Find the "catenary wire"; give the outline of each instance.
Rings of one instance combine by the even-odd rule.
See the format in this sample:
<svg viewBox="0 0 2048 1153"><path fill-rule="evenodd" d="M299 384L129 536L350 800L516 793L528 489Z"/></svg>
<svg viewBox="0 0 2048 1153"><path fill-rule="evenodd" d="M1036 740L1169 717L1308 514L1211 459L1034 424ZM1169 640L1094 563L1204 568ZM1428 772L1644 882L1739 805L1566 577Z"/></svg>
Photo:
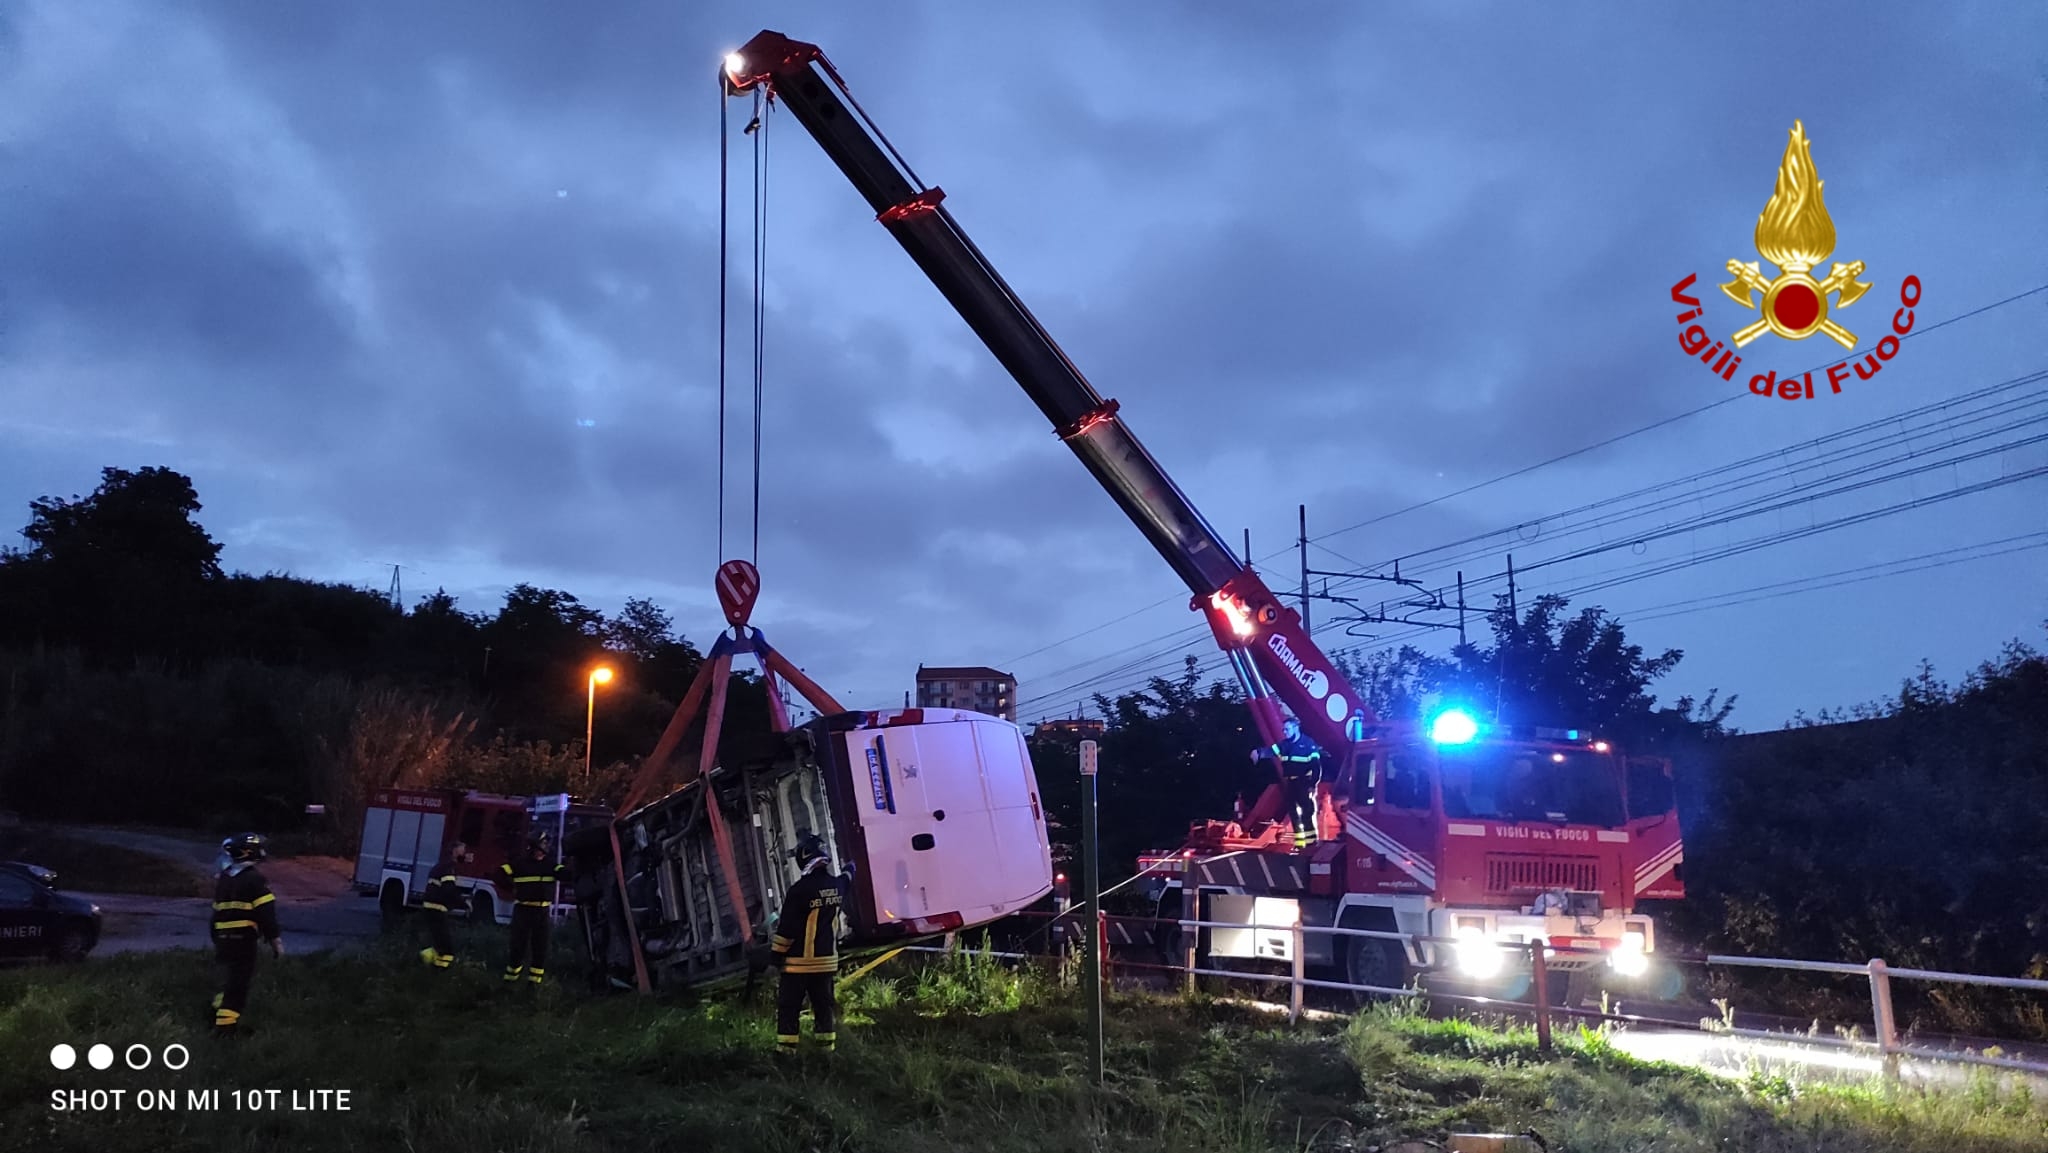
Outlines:
<svg viewBox="0 0 2048 1153"><path fill-rule="evenodd" d="M1429 499L1406 506L1309 539L1317 545L1333 537L1417 511L1586 454L1720 408L1748 396L1743 392L1639 427ZM1013 666L1036 655L1061 647L1178 600L1177 593L1009 659L1005 665ZM1965 321L2047 291L2048 284L2043 284L1916 329L1902 339L1911 339ZM1282 549L1248 561L1255 565L1287 554L1292 549ZM1359 563L1332 551L1350 563Z"/></svg>

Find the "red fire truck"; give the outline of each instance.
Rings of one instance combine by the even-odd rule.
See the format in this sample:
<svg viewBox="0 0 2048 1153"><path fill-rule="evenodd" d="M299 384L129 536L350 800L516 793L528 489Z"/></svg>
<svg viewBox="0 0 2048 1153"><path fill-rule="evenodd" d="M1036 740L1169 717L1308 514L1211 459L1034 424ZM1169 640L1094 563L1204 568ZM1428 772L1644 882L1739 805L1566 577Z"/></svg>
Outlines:
<svg viewBox="0 0 2048 1153"><path fill-rule="evenodd" d="M576 803L564 793L514 797L470 790L393 788L374 791L366 808L354 879L359 894L376 897L388 916L421 902L433 868L443 852L459 840L466 854L456 863L456 874L472 919L509 922L513 906L511 887L504 882L501 866L519 852L534 832L548 833L558 862L565 836L579 828L610 820L609 809ZM566 902L570 894L565 885L560 896ZM569 910L558 903L559 915Z"/></svg>
<svg viewBox="0 0 2048 1153"><path fill-rule="evenodd" d="M1277 779L1241 820L1201 822L1172 857L1165 899L1177 902L1182 885L1196 890L1202 920L1241 923L1246 929L1204 932L1204 949L1215 957L1286 960L1289 940L1250 927L1294 922L1455 938L1453 949L1308 933L1306 962L1372 985L1401 985L1414 970L1459 970L1476 979L1507 983L1516 977L1496 941L1544 938L1554 945L1598 948L1599 956L1559 954L1555 968L1600 967L1624 977L1644 973L1656 944L1652 921L1636 909L1643 898L1680 896L1681 841L1665 762L1623 755L1591 732L1480 725L1466 712L1452 708L1417 725L1379 719L1286 606L1212 528L1070 360L954 220L939 188L924 185L861 109L818 47L765 30L723 62L728 94L763 89L819 143L884 225L1052 423L1061 438L1185 583L1242 685L1263 744L1280 743L1284 705L1335 768L1319 792L1314 843L1298 850Z"/></svg>

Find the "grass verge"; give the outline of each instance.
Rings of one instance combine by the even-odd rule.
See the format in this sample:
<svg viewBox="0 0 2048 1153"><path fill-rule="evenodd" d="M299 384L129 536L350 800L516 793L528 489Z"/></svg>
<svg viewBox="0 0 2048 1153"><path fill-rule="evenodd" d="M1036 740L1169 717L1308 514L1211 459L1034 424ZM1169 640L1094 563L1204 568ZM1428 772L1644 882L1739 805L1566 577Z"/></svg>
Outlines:
<svg viewBox="0 0 2048 1153"><path fill-rule="evenodd" d="M1556 1150L1781 1153L2040 1153L2048 1109L2004 1085L1945 1095L1761 1083L1745 1086L1626 1058L1593 1032L1566 1038L1554 1056L1538 1053L1533 1035L1376 1010L1347 1022L1288 1026L1267 1015L1203 999L1112 997L1108 1012L1108 1086L1086 1084L1082 1012L1059 980L959 956L917 970L893 961L846 992L839 1053L779 1063L767 1001L587 995L565 957L551 969L565 984L508 988L497 977L501 937L478 929L464 942L470 957L448 973L424 970L401 938L359 954L292 957L260 968L249 1014L253 1035L223 1046L202 1036L213 984L199 954L101 958L77 969L0 972L0 1149L430 1150L572 1153L669 1148L733 1151L1162 1151L1362 1150L1399 1138L1536 1128ZM181 1072L124 1070L118 1055L131 1042L159 1048L176 1040L192 1047L192 1064ZM131 1102L118 1112L54 1111L52 1089L127 1088ZM52 1069L52 1045L114 1044L114 1070ZM290 1094L311 1089L349 1089L348 1112L292 1112ZM278 1107L233 1111L229 1090L279 1090ZM175 1089L174 1110L137 1110L134 1090ZM190 1089L222 1089L222 1109L188 1109Z"/></svg>

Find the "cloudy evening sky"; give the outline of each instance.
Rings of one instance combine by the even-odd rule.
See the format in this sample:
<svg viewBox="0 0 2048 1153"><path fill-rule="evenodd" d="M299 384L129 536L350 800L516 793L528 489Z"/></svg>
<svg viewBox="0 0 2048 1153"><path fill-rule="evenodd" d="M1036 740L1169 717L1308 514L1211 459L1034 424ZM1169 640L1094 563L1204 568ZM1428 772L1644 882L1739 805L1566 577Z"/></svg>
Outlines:
<svg viewBox="0 0 2048 1153"><path fill-rule="evenodd" d="M483 612L520 580L568 590L604 610L650 595L702 646L715 628L719 143L716 62L764 26L823 45L858 99L1094 383L1234 547L1247 527L1272 585L1293 589L1296 505L1307 504L1315 568L1342 572L1393 561L1434 588L1465 572L1470 603L1487 605L1512 551L1522 596L1561 590L1619 613L1637 642L1688 654L1660 693L1740 691L1743 728L1890 692L1923 656L1952 676L2048 619L2047 416L2048 291L1910 337L1876 377L1797 404L1743 393L1752 371L1823 368L1844 356L1828 339L1756 341L1731 385L1679 350L1670 285L1692 272L1716 338L1754 319L1714 288L1744 259L1793 121L1804 121L1844 260L1866 261L1870 294L1834 316L1868 349L1887 328L1908 273L1924 282L1919 328L2048 286L2048 16L2042 5L970 4L117 3L112 0L0 0L0 528L25 523L31 498L89 492L103 466L167 465L193 476L228 566L381 587L399 562L410 595L441 586ZM790 116L771 116L760 625L794 659L857 707L899 702L918 664L996 664L1020 676L1027 720L1213 652L1178 583ZM735 100L728 554L749 556L750 140ZM1447 634L1329 623L1340 607L1314 605L1325 647L1447 644ZM1735 401L1418 509L1403 510L1734 396ZM1374 604L1401 589L1350 585Z"/></svg>

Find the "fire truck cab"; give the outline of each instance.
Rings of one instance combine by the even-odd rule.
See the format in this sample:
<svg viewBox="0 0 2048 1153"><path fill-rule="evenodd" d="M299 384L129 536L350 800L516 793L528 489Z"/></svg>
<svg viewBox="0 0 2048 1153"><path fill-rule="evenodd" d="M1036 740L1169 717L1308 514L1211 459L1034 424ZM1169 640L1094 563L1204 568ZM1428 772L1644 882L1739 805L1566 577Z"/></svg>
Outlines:
<svg viewBox="0 0 2048 1153"><path fill-rule="evenodd" d="M1525 950L1500 946L1547 941L1546 968L1621 987L1661 995L1669 974L1652 972L1656 926L1639 901L1682 897L1682 849L1668 761L1623 754L1587 731L1484 726L1448 709L1424 724L1383 724L1355 747L1348 770L1318 790L1318 841L1301 852L1227 822L1196 826L1187 848L1141 860L1161 917L1244 926L1200 930L1197 953L1207 960L1292 962L1293 924L1413 935L1426 941L1305 933L1303 963L1345 983L1395 989L1426 971L1434 983L1472 986L1511 998L1526 993L1531 973ZM1169 934L1171 949L1185 950L1185 939Z"/></svg>

